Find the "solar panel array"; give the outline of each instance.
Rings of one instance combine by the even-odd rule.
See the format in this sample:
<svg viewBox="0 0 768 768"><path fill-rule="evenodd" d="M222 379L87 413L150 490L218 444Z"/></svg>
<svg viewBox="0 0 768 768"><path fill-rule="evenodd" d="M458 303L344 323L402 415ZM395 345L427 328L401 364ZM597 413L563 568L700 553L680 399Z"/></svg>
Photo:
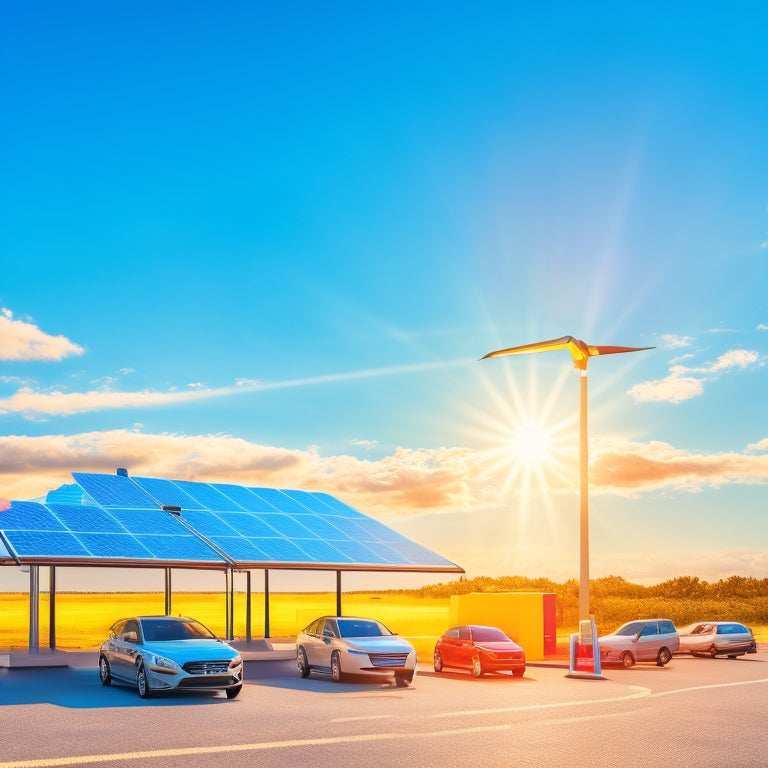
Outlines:
<svg viewBox="0 0 768 768"><path fill-rule="evenodd" d="M0 560L4 544L19 561L102 562L142 565L184 565L190 567L303 567L460 571L460 567L327 494L295 490L244 487L237 485L85 473L72 473L79 489L76 495L69 485L62 497L52 491L45 504L34 502L12 502L10 509L0 513ZM83 503L57 503L62 499L80 498Z"/></svg>

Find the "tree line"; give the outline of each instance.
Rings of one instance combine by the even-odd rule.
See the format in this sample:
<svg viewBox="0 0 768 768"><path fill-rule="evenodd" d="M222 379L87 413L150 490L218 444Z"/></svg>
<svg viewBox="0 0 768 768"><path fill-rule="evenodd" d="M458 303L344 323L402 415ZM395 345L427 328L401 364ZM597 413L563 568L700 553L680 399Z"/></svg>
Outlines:
<svg viewBox="0 0 768 768"><path fill-rule="evenodd" d="M692 576L681 576L650 586L634 584L619 576L611 576L590 580L590 608L600 626L624 623L632 619L662 617L671 619L679 626L703 620L730 620L756 625L768 625L768 579L734 576L714 582L708 582ZM415 597L446 597L474 592L511 592L518 591L555 593L557 597L558 626L574 626L578 624L579 597L579 580L573 579L560 583L547 578L531 578L520 576L506 576L494 578L481 576L473 578L462 577L450 582L427 585L417 590L404 590Z"/></svg>

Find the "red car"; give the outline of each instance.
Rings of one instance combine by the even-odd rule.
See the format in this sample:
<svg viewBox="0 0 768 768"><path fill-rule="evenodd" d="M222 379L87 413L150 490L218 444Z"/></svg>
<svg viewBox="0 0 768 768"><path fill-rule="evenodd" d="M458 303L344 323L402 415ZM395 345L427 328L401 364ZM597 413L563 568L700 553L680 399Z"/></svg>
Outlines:
<svg viewBox="0 0 768 768"><path fill-rule="evenodd" d="M488 672L511 671L514 677L524 676L526 664L524 650L501 630L491 626L468 625L449 629L438 641L434 650L434 671L440 673L446 668L470 669L474 677L479 677Z"/></svg>

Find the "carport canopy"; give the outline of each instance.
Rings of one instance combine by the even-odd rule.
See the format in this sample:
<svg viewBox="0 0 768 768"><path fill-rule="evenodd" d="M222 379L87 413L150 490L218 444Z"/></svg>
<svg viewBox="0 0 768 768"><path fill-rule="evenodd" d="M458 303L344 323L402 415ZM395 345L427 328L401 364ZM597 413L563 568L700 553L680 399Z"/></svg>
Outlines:
<svg viewBox="0 0 768 768"><path fill-rule="evenodd" d="M38 566L80 566L166 568L166 607L169 611L170 568L225 570L229 592L233 570L264 569L266 593L268 569L332 570L337 572L337 604L340 608L340 575L342 571L436 572L463 573L463 568L326 493L130 476L125 469L118 469L116 474L72 473L75 482L49 492L43 501L11 501L7 509L0 510L0 564L31 567L30 602L36 599ZM30 651L33 647L33 616L30 610ZM232 615L228 610L227 635L232 636Z"/></svg>

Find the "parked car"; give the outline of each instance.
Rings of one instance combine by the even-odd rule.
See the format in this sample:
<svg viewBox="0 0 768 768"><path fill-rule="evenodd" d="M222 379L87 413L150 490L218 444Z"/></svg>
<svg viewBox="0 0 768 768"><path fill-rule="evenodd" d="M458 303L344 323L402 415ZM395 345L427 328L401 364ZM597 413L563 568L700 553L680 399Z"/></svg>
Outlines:
<svg viewBox="0 0 768 768"><path fill-rule="evenodd" d="M197 691L223 689L230 700L239 694L243 683L243 661L237 650L216 637L209 629L194 619L168 616L139 616L115 622L110 629L107 640L101 645L98 662L100 681L105 687L115 682L136 686L141 697L146 698L157 692L174 690Z"/></svg>
<svg viewBox="0 0 768 768"><path fill-rule="evenodd" d="M444 668L470 669L474 677L479 677L488 672L511 671L514 677L524 676L526 666L525 651L498 627L475 625L467 625L452 628L445 632L437 642L434 651L434 671L440 673Z"/></svg>
<svg viewBox="0 0 768 768"><path fill-rule="evenodd" d="M678 632L673 622L667 619L646 619L632 621L624 624L612 634L598 638L601 664L606 665L619 664L628 669L638 662L655 662L659 666L664 666L670 661L672 654L678 651L680 642Z"/></svg>
<svg viewBox="0 0 768 768"><path fill-rule="evenodd" d="M317 619L300 632L297 638L297 665L301 677L306 678L314 671L330 674L334 681L339 682L347 675L394 676L397 686L406 686L411 683L416 671L416 651L410 643L392 632L380 622L374 619L332 616L326 616Z"/></svg>
<svg viewBox="0 0 768 768"><path fill-rule="evenodd" d="M740 622L712 621L692 624L680 629L680 642L679 653L690 653L695 656L709 656L713 658L718 655L726 655L730 658L735 658L740 655L757 652L756 642L751 630Z"/></svg>

